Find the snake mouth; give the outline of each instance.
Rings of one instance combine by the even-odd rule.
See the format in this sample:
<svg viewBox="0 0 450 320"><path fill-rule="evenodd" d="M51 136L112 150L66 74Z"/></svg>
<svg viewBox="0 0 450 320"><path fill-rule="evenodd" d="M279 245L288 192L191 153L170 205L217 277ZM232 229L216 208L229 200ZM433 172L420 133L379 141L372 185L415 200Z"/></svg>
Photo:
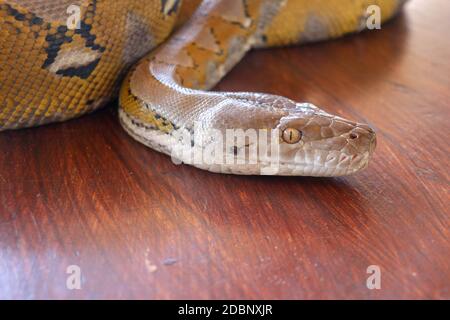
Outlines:
<svg viewBox="0 0 450 320"><path fill-rule="evenodd" d="M218 165L206 167L208 170L221 173L247 174L267 175L290 176L330 177L346 176L358 173L368 167L370 156L368 152L367 152L354 159L354 165L349 166L320 164L307 162L285 161L259 161L258 164L252 165ZM205 169L205 165L198 165L199 168Z"/></svg>
<svg viewBox="0 0 450 320"><path fill-rule="evenodd" d="M344 176L357 173L367 168L371 157L370 152L365 152L357 156L344 154L336 155L331 154L325 158L329 161L324 162L304 161L306 160L301 161L279 162L279 175L297 175L321 177Z"/></svg>

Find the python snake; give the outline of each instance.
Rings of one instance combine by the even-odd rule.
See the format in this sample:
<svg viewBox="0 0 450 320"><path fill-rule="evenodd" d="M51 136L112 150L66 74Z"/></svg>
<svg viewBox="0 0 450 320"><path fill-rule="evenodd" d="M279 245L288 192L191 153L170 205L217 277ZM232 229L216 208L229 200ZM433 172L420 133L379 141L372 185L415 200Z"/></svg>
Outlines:
<svg viewBox="0 0 450 320"><path fill-rule="evenodd" d="M172 156L177 160L207 170L220 173L325 176L338 176L356 173L367 166L376 144L376 135L369 126L331 115L308 103L298 103L286 98L267 94L215 92L209 91L253 48L282 46L330 39L365 29L369 5L377 5L381 10L382 23L391 18L400 10L405 0L187 0L81 0L0 0L0 131L40 125L70 119L92 111L104 105L119 93L119 118L124 129L135 139L154 149ZM195 161L195 152L203 153L214 149L215 161ZM244 138L232 140L229 144L224 142L231 129L245 134ZM254 162L245 161L250 152L264 148L269 152L260 153ZM69 27L69 19L75 19L76 28ZM274 163L278 164L275 171L268 170ZM250 139L253 131L257 133L256 139ZM273 133L261 139L265 131Z"/></svg>

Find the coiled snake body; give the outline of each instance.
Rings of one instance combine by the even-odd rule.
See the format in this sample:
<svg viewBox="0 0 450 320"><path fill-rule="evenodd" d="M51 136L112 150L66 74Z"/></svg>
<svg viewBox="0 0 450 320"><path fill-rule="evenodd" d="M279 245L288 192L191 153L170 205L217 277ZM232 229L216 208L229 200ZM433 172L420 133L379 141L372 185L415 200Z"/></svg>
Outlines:
<svg viewBox="0 0 450 320"><path fill-rule="evenodd" d="M383 21L393 17L405 0L184 0L89 0L0 0L0 130L14 129L70 119L96 109L114 97L120 84L120 122L127 132L137 140L157 150L200 168L222 173L336 176L354 173L366 167L376 144L375 133L368 126L331 115L310 104L293 102L287 98L265 94L209 92L251 48L286 45L323 40L362 30L367 17L367 8L372 4L380 7ZM277 145L277 151L270 151L253 162L239 161L252 150L260 150L262 140L251 140L248 136L229 145L217 137L217 131L225 136L230 129L260 132L267 130L277 134L267 135L268 146ZM223 151L223 158L235 161L196 161L188 150L207 150ZM68 19L78 12L77 28L68 27ZM276 156L277 171L267 170ZM131 68L124 81L122 76Z"/></svg>

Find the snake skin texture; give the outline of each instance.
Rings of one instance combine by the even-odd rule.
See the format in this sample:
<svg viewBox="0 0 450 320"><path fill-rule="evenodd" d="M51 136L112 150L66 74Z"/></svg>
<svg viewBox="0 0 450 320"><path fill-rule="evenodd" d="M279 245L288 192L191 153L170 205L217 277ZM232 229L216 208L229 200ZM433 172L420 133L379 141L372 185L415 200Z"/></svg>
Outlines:
<svg viewBox="0 0 450 320"><path fill-rule="evenodd" d="M177 20L178 2L155 0L121 0L0 0L0 130L21 128L66 120L94 110L103 105L116 94L125 71L140 58L158 45L168 37ZM68 30L67 19L71 16L67 11L70 5L78 5L81 10L81 21L79 30Z"/></svg>
<svg viewBox="0 0 450 320"><path fill-rule="evenodd" d="M307 103L300 104L282 97L250 93L225 93L209 92L251 48L280 46L327 40L364 29L367 18L367 7L377 5L382 11L382 23L394 16L401 8L404 0L123 0L0 0L0 131L33 126L70 119L92 111L104 105L120 92L120 120L126 131L137 140L161 152L172 154L174 146L174 132L181 130L192 131L195 122L201 120L209 126L221 130L232 128L247 129L280 129L285 139L300 138L282 145L282 170L277 174L331 176L354 173L366 167L375 145L375 134L369 127L331 115ZM252 166L225 166L195 165L200 168L223 173L260 174L262 163ZM74 6L79 7L80 21L74 30L68 27L68 20L73 13L68 9ZM181 161L191 164L187 158Z"/></svg>

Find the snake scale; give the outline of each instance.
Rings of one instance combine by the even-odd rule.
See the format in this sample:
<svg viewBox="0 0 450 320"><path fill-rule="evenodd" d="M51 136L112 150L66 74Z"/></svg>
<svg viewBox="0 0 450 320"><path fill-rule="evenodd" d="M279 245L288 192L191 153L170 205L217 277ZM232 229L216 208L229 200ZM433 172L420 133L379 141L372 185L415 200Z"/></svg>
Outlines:
<svg viewBox="0 0 450 320"><path fill-rule="evenodd" d="M392 18L401 8L405 0L203 0L0 0L0 131L28 127L66 120L88 113L104 105L119 94L119 116L121 125L135 139L154 149L172 156L177 160L207 170L220 173L325 176L340 176L355 173L367 166L376 144L376 134L369 126L331 115L309 103L299 103L283 97L259 93L235 93L210 91L251 49L298 44L336 38L346 34L363 31L367 18L367 7L377 5L381 10L382 22ZM244 138L223 142L231 132L244 132ZM207 151L214 159L196 161L195 154ZM244 161L256 149L259 155L255 161ZM70 18L77 23L74 28L69 26ZM275 162L277 166L275 171L268 170Z"/></svg>

